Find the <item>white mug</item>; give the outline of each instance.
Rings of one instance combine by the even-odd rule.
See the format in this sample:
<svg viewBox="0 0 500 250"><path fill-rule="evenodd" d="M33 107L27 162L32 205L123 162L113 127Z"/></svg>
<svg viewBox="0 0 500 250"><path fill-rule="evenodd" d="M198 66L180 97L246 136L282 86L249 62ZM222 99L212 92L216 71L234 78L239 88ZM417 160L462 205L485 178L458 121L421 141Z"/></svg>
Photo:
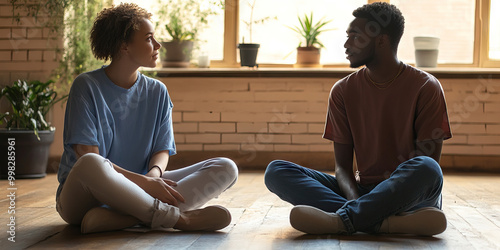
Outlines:
<svg viewBox="0 0 500 250"><path fill-rule="evenodd" d="M199 68L208 68L210 64L209 56L207 55L200 55L198 58L198 64Z"/></svg>

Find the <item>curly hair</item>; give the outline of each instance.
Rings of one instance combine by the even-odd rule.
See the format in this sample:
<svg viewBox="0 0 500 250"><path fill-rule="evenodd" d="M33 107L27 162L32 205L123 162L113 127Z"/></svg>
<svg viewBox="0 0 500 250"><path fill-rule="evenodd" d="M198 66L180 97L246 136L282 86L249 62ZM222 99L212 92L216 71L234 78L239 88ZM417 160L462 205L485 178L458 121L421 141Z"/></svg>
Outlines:
<svg viewBox="0 0 500 250"><path fill-rule="evenodd" d="M379 25L381 33L389 36L391 45L394 50L397 49L399 43L404 31L405 20L400 10L395 6L391 4L383 2L376 2L371 4L366 4L360 7L353 11L352 15L357 18L364 18L368 20L368 22L374 22Z"/></svg>
<svg viewBox="0 0 500 250"><path fill-rule="evenodd" d="M125 42L130 42L132 37L133 33L139 29L140 23L143 19L151 19L152 14L135 4L127 3L122 3L119 5L104 9L97 15L92 28L90 36L91 47L93 53L96 58L105 60L112 59L119 51L121 45Z"/></svg>

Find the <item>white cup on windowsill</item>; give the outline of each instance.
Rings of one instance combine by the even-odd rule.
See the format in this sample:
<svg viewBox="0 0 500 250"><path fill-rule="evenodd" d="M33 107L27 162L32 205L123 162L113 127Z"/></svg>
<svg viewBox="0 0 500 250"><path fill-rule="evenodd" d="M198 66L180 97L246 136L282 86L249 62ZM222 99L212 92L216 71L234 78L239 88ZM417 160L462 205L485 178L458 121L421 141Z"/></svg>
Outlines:
<svg viewBox="0 0 500 250"><path fill-rule="evenodd" d="M207 55L200 55L198 58L198 67L201 68L208 68L210 64L209 56Z"/></svg>

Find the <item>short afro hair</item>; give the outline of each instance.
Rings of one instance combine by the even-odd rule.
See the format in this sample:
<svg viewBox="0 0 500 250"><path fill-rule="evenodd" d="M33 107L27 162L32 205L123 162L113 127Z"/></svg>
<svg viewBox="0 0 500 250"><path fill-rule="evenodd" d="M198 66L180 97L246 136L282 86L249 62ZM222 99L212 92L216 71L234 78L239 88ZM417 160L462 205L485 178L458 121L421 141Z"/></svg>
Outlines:
<svg viewBox="0 0 500 250"><path fill-rule="evenodd" d="M105 60L112 59L119 51L122 44L130 41L134 32L139 29L140 24L143 19L151 19L152 14L135 4L127 3L122 3L119 5L104 9L97 15L92 28L90 36L91 47L93 53L96 58Z"/></svg>
<svg viewBox="0 0 500 250"><path fill-rule="evenodd" d="M368 22L372 21L376 23L380 26L380 32L389 36L391 45L393 50L396 50L404 31L404 27L405 21L403 16L400 10L395 6L391 4L383 2L374 2L376 3L366 4L360 7L353 11L352 15L357 18L364 18L368 20Z"/></svg>

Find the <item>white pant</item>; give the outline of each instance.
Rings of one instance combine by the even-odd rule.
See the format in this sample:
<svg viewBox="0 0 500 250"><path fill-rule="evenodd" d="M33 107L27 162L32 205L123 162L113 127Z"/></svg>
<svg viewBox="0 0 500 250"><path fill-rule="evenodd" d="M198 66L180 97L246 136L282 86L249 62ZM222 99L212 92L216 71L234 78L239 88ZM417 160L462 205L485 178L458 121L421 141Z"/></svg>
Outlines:
<svg viewBox="0 0 500 250"><path fill-rule="evenodd" d="M179 212L198 208L210 200L216 197L235 183L237 179L238 171L236 164L228 158L213 158L181 169L164 172L163 178L170 179L179 183L175 188L185 199L185 203L179 203L179 207L174 207L155 199L134 183L116 171L108 160L97 154L90 153L83 156L75 163L66 180L58 198L57 210L63 219L70 224L79 225L87 211L93 208L104 204L115 210L135 217L146 225L172 227L177 221L179 217Z"/></svg>

